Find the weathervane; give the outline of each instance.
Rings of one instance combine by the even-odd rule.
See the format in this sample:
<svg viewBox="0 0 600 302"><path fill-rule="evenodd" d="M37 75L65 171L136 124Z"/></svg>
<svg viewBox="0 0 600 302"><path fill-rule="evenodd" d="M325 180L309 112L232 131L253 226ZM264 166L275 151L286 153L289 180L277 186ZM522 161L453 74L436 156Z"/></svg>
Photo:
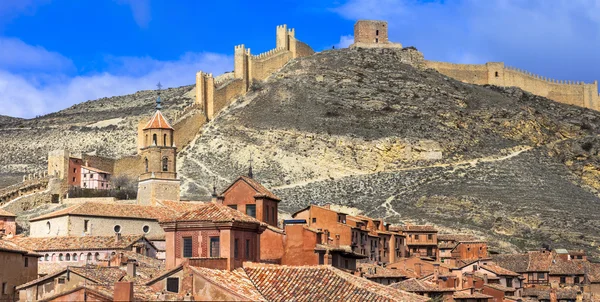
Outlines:
<svg viewBox="0 0 600 302"><path fill-rule="evenodd" d="M252 164L253 160L252 155L253 157L253 153L251 150L250 154L249 165L249 169L248 176L249 178L253 178Z"/></svg>
<svg viewBox="0 0 600 302"><path fill-rule="evenodd" d="M158 89L157 93L158 95L156 101L156 109L159 110L162 108L161 103L162 101L160 96L161 92L161 90L162 86L160 82L156 85Z"/></svg>

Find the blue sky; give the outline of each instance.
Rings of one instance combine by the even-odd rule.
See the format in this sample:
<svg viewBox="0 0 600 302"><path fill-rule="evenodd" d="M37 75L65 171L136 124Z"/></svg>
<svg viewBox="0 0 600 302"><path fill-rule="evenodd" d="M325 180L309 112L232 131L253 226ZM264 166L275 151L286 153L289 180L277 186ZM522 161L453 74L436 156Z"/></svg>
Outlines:
<svg viewBox="0 0 600 302"><path fill-rule="evenodd" d="M427 59L460 63L481 63L497 61L555 79L591 82L600 76L600 0L448 0L444 1L388 0L225 1L108 0L81 1L73 0L0 0L0 114L28 118L62 109L87 100L153 89L158 80L167 87L193 84L195 72L201 70L218 74L233 69L233 45L245 43L254 54L274 48L275 25L285 24L296 29L296 36L318 51L336 46L345 47L351 43L354 22L358 19L380 19L389 21L390 40L419 48Z"/></svg>

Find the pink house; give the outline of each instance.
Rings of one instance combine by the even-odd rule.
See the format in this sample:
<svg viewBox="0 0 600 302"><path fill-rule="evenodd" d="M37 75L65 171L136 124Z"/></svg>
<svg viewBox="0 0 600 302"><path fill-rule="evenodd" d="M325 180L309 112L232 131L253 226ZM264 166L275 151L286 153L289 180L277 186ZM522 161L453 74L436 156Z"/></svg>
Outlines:
<svg viewBox="0 0 600 302"><path fill-rule="evenodd" d="M94 168L86 166L81 166L81 187L84 188L102 190L109 189L109 185L111 173Z"/></svg>
<svg viewBox="0 0 600 302"><path fill-rule="evenodd" d="M3 235L15 235L16 233L16 223L15 221L16 215L13 214L7 211L0 209L0 238L2 234Z"/></svg>

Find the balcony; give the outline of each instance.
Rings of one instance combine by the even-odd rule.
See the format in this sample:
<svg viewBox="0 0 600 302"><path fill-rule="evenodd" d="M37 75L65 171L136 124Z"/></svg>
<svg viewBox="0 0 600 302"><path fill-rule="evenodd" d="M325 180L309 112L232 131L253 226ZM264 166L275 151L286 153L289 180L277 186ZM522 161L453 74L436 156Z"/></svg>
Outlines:
<svg viewBox="0 0 600 302"><path fill-rule="evenodd" d="M227 258L188 258L189 260L189 265L199 267L204 267L214 269L226 270L227 268Z"/></svg>

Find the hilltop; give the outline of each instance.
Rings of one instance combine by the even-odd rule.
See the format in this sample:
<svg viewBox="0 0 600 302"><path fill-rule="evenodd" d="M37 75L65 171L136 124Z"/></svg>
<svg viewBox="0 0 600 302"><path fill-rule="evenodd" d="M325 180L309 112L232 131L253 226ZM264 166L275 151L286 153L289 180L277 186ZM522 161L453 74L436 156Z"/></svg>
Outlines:
<svg viewBox="0 0 600 302"><path fill-rule="evenodd" d="M442 229L472 232L489 237L495 250L506 251L537 248L543 243L571 248L583 248L598 253L595 243L600 237L600 211L598 194L598 125L600 112L558 103L512 88L471 85L454 80L431 69L410 65L412 52L406 48L401 50L389 49L347 49L324 52L293 61L263 83L256 83L249 94L239 100L204 127L202 136L180 155L180 171L188 198L208 198L214 177L221 188L237 175L246 171L251 151L253 155L255 176L284 200L279 207L292 212L311 202L340 204L360 209L370 216L384 217L393 222L406 221L435 224Z"/></svg>
<svg viewBox="0 0 600 302"><path fill-rule="evenodd" d="M281 209L292 213L310 202L340 204L392 222L432 223L444 230L475 233L491 240L492 249L503 252L537 248L544 242L554 247L585 248L598 258L600 252L595 244L600 238L599 204L600 174L598 127L600 112L559 103L513 88L471 85L457 81L416 63L414 48L398 49L347 49L326 51L291 61L265 81L255 82L248 93L221 112L201 129L201 134L178 154L178 167L184 198L207 201L212 191L213 178L221 190L240 174L246 173L251 152L255 177L282 198ZM143 91L132 95L85 102L62 111L34 119L14 121L0 129L3 157L0 161L0 174L14 178L16 174L44 168L47 151L63 147L106 156L135 154L136 125L140 119L149 117L153 110L154 91ZM163 91L165 114L169 118L193 102L193 85Z"/></svg>

